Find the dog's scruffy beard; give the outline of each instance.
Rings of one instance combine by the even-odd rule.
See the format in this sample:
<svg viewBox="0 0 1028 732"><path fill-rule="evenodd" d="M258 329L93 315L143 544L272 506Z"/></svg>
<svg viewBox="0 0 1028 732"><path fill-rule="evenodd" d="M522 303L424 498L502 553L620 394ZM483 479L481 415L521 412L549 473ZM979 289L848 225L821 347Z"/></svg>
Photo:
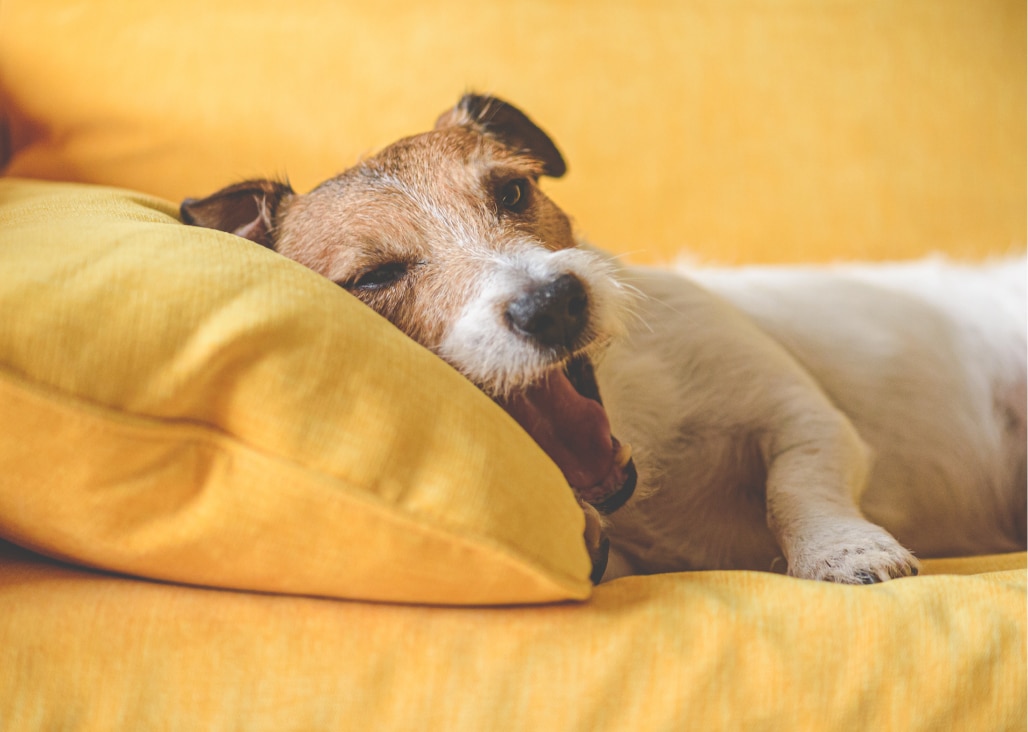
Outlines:
<svg viewBox="0 0 1028 732"><path fill-rule="evenodd" d="M443 340L439 354L496 400L535 440L561 470L578 497L606 514L617 510L632 496L637 478L630 448L614 438L594 374L594 365L612 339L623 333L632 298L631 290L622 283L612 261L589 249L577 248L553 252L533 246L516 253L496 256L477 286L477 290ZM573 275L585 284L588 298L588 321L575 343L558 347L542 346L509 327L504 318L505 305L527 287L567 274Z"/></svg>

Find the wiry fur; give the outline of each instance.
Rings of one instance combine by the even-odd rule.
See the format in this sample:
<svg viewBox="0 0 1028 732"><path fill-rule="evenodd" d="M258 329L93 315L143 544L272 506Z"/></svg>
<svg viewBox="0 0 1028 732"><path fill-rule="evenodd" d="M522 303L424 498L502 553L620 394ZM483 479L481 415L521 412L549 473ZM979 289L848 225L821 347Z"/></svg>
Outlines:
<svg viewBox="0 0 1028 732"><path fill-rule="evenodd" d="M547 136L516 109L498 100L470 95L440 118L435 130L397 142L305 195L266 180L238 184L204 200L183 203L184 220L249 236L340 283L499 400L526 388L576 354L587 353L596 364L598 383L615 435L634 446L639 478L635 498L605 521L614 556L607 575L706 568L785 569L794 576L851 583L880 581L916 572L918 556L1000 552L1025 548L1026 339L1025 258L969 267L935 260L904 265L662 270L627 268L577 242L566 215L538 188L539 176L563 174L564 161ZM588 306L586 327L574 348L545 347L511 325L508 307L515 298L569 273L582 283ZM600 543L597 512L583 501L594 557Z"/></svg>

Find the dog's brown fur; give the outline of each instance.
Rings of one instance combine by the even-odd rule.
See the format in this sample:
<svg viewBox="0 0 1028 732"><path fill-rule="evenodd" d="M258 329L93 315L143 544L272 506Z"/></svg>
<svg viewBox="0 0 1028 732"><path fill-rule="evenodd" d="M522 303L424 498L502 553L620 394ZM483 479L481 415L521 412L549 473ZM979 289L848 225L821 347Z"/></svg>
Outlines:
<svg viewBox="0 0 1028 732"><path fill-rule="evenodd" d="M502 252L510 243L527 237L552 250L576 246L569 219L536 185L540 175L562 176L567 166L549 138L515 108L493 98L466 95L456 107L440 117L433 131L402 139L305 194L297 194L287 184L265 180L243 181L201 201L189 200L181 206L185 222L230 231L263 244L340 284L426 347L438 351L444 325L453 322L465 301L459 283L474 279L477 270L469 242L480 242L483 250ZM361 286L362 277L391 268L404 270L398 286L378 288ZM502 203L509 184L524 182L521 198L514 209Z"/></svg>

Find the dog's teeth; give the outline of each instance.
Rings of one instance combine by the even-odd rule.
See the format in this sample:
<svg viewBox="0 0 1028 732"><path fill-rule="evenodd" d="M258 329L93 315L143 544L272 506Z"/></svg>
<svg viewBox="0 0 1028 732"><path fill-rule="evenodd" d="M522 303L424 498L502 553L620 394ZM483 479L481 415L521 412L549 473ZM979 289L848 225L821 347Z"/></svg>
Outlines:
<svg viewBox="0 0 1028 732"><path fill-rule="evenodd" d="M625 443L621 443L615 455L615 463L617 467L622 468L626 466L632 457L632 450L631 446Z"/></svg>

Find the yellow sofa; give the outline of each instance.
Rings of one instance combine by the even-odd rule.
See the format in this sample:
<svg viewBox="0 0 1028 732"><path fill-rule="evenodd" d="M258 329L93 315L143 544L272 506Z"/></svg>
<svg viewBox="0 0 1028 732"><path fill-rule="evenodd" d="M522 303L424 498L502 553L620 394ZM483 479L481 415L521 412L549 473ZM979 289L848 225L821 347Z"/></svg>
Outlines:
<svg viewBox="0 0 1028 732"><path fill-rule="evenodd" d="M592 588L579 511L558 470L500 409L443 364L335 286L271 252L226 234L180 225L176 202L251 175L285 175L304 190L401 135L422 131L467 88L492 91L522 106L556 138L571 172L547 188L593 242L637 261L666 261L683 254L726 263L901 258L936 251L974 258L1025 246L1025 7L1023 2L788 0L486 3L320 2L5 0L0 8L0 481L0 730L336 730L1025 729L1026 721L1026 555L926 560L923 575L870 587L842 587L753 572L703 572L629 578Z"/></svg>

